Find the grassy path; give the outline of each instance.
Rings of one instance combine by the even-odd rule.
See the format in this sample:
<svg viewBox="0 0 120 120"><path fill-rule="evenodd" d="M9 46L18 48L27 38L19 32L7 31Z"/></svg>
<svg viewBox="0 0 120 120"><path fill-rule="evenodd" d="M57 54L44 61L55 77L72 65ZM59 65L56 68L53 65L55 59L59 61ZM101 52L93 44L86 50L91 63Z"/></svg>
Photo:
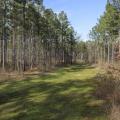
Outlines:
<svg viewBox="0 0 120 120"><path fill-rule="evenodd" d="M28 78L28 79L22 81L18 81L4 82L0 83L0 120L104 120L104 117L102 113L100 101L95 99L91 94L94 90L95 89L94 84L94 78L98 72L99 70L96 68L91 67L87 65L74 65L74 66L62 68L59 69L55 72L50 73L46 75L40 76L36 78L32 79Z"/></svg>

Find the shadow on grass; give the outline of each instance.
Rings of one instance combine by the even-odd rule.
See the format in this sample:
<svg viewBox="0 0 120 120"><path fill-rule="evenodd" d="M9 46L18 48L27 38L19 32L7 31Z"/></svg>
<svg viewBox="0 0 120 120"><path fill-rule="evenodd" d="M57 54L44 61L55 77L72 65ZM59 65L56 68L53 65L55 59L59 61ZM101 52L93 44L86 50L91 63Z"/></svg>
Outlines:
<svg viewBox="0 0 120 120"><path fill-rule="evenodd" d="M55 71L49 73L45 73L38 75L40 76L42 80L47 80L50 79L48 80L56 79L60 77L65 75L66 74L70 72L80 72L84 70L85 69L91 69L95 68L93 67L88 64L77 64L75 65L74 65L62 68L59 68Z"/></svg>
<svg viewBox="0 0 120 120"><path fill-rule="evenodd" d="M92 97L92 93L94 89L93 78L84 81L76 80L68 80L63 83L57 83L46 81L43 80L48 79L48 75L46 79L43 76L40 78L45 79L35 82L31 80L19 81L18 81L3 83L0 86L1 86L0 97L0 120L83 120L87 119L89 120L93 120L98 117L103 115L103 111L101 109L101 105L99 106L95 105L89 105L90 102L94 102L95 98ZM73 66L69 68L70 69L65 68L58 72L59 76L61 74L67 74L64 72L70 72L66 70L76 71L86 69L91 69L91 67L87 66L82 66L76 65L78 66ZM53 76L49 79L55 78L57 78Z"/></svg>

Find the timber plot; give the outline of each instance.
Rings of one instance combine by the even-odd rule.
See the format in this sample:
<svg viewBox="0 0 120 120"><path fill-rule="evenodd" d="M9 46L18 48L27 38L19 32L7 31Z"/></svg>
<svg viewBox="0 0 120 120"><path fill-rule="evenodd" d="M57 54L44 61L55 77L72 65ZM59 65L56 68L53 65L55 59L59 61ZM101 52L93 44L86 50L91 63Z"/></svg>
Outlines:
<svg viewBox="0 0 120 120"><path fill-rule="evenodd" d="M95 82L94 82L96 74L100 71L98 70L100 69L92 67L88 65L74 65L69 67L59 68L57 71L49 73L48 75L39 76L35 76L35 78L26 78L25 80L17 81L13 80L0 83L0 120L103 120L105 119L105 115L102 109L103 103L103 102L95 98L92 94L92 93L95 89Z"/></svg>
<svg viewBox="0 0 120 120"><path fill-rule="evenodd" d="M120 47L120 0L102 0L99 5L97 0L92 1L88 0L71 0L71 2L68 0L16 0L0 0L0 120L108 120L120 120ZM89 38L82 39L76 31L77 29L82 30L83 25L83 32L87 37L86 28L92 27L89 33ZM91 14L97 13L95 20L98 16L97 10L99 6L101 12L101 6L105 8L98 20L92 28L94 15ZM50 8L45 7L44 3L50 5ZM77 14L81 16L81 18L77 19ZM83 24L78 27L78 22ZM78 8L83 9L79 11Z"/></svg>

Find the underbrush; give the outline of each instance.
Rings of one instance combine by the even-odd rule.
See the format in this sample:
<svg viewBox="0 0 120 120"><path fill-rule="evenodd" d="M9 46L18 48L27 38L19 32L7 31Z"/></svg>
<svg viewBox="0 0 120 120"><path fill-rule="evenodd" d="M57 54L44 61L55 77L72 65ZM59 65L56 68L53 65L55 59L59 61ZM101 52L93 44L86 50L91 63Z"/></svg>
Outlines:
<svg viewBox="0 0 120 120"><path fill-rule="evenodd" d="M120 81L119 70L110 68L108 68L106 73L104 74L99 74L97 77L97 84L96 89L95 96L100 99L105 100L106 102L105 108L108 115L108 120L120 120Z"/></svg>

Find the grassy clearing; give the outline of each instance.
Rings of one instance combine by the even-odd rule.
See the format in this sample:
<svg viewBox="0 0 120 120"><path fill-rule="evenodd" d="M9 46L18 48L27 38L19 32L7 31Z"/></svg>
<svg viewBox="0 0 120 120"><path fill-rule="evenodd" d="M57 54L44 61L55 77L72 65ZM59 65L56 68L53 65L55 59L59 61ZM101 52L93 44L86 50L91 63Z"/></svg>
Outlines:
<svg viewBox="0 0 120 120"><path fill-rule="evenodd" d="M105 118L102 109L102 103L101 101L94 98L91 93L95 90L94 78L99 71L98 69L87 65L74 65L74 66L62 68L58 69L57 71L33 78L27 78L26 80L18 81L15 80L6 82L1 82L0 85L0 120L105 120Z"/></svg>

